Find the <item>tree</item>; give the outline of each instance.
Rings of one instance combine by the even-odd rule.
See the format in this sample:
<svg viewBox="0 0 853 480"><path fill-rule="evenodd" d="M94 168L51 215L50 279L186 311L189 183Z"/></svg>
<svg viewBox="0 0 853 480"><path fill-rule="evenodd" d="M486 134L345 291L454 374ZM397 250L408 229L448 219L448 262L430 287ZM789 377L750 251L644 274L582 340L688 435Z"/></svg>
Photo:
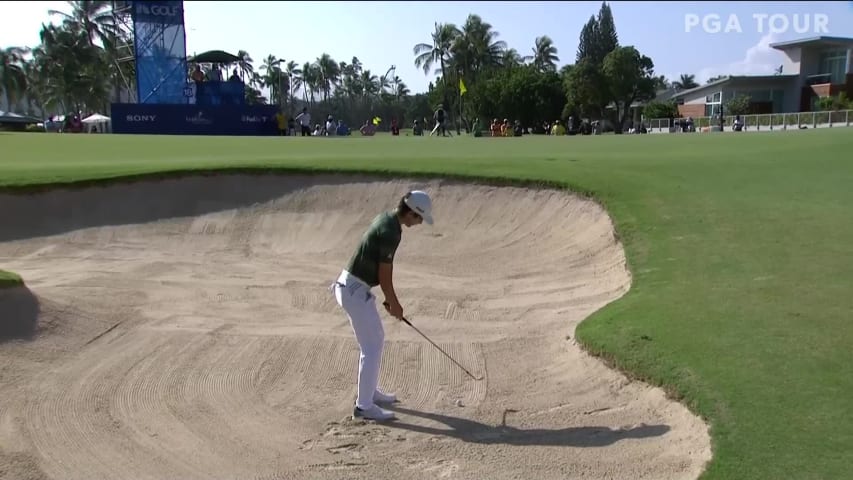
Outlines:
<svg viewBox="0 0 853 480"><path fill-rule="evenodd" d="M582 29L578 48L576 64L573 69L566 77L565 83L567 91L567 110L589 117L596 116L602 116L607 105L613 101L613 96L602 71L604 59L613 51L618 48L618 39L612 14L609 5L603 1L597 17L592 16Z"/></svg>
<svg viewBox="0 0 853 480"><path fill-rule="evenodd" d="M293 106L294 100L294 94L298 89L302 87L301 69L299 67L296 61L291 60L287 64L284 73L287 77L288 81L288 91L284 92L288 97L287 101L292 114L295 111Z"/></svg>
<svg viewBox="0 0 853 480"><path fill-rule="evenodd" d="M282 72L280 66L283 59L279 59L274 55L269 54L264 60L259 70L265 71L259 78L261 86L269 88L270 92L269 100L272 105L281 104L282 100L282 94L281 90L282 82Z"/></svg>
<svg viewBox="0 0 853 480"><path fill-rule="evenodd" d="M617 110L617 119L616 132L620 133L629 113L631 104L636 101L644 101L651 100L655 95L655 79L653 75L654 66L651 59L643 55L631 45L624 47L618 47L605 57L602 67L602 72Z"/></svg>
<svg viewBox="0 0 853 480"><path fill-rule="evenodd" d="M853 108L853 101L849 100L845 91L835 96L829 96L818 98L817 105L820 111L835 111Z"/></svg>
<svg viewBox="0 0 853 480"><path fill-rule="evenodd" d="M599 12L597 20L597 36L596 40L598 53L603 61L604 57L619 46L618 38L613 17L612 12L607 2L603 2Z"/></svg>
<svg viewBox="0 0 853 480"><path fill-rule="evenodd" d="M98 39L104 47L108 48L111 34L116 33L117 29L112 12L111 2L103 0L72 0L67 2L71 9L71 14L55 10L48 10L49 15L58 15L62 17L64 25L68 25L85 32L90 46L94 46L94 40Z"/></svg>
<svg viewBox="0 0 853 480"><path fill-rule="evenodd" d="M479 87L471 96L470 105L475 115L489 120L493 118L518 120L524 125L537 125L546 120L552 121L560 118L566 100L560 77L556 72L539 70L535 65L525 65L517 68L500 70L492 77L482 82Z"/></svg>
<svg viewBox="0 0 853 480"><path fill-rule="evenodd" d="M44 79L41 103L49 107L61 109L62 112L105 109L109 93L109 74L108 57L100 47L91 45L87 32L74 23L67 22L60 26L50 25L43 27L40 33L41 43L33 52L33 61L36 69Z"/></svg>
<svg viewBox="0 0 853 480"><path fill-rule="evenodd" d="M479 15L470 14L467 18L460 31L461 33L454 40L451 50L452 55L451 70L448 75L454 84L458 84L458 78L453 78L454 74L461 74L464 79L470 83L475 83L480 75L488 71L492 71L501 66L507 46L504 41L498 40L499 32L493 30L492 25L484 21Z"/></svg>
<svg viewBox="0 0 853 480"><path fill-rule="evenodd" d="M710 83L723 79L727 77L727 75L716 75L718 76L714 76L708 79L706 83Z"/></svg>
<svg viewBox="0 0 853 480"><path fill-rule="evenodd" d="M601 6L597 18L592 15L581 31L577 55L576 62L586 59L591 60L593 64L600 66L607 54L616 48L619 44L614 21L610 7L604 1Z"/></svg>
<svg viewBox="0 0 853 480"><path fill-rule="evenodd" d="M695 75L689 74L682 74L678 81L672 82L672 87L678 90L686 90L698 87L698 83L696 83L695 79Z"/></svg>
<svg viewBox="0 0 853 480"><path fill-rule="evenodd" d="M751 98L747 95L741 94L727 101L724 106L725 111L729 115L744 115L749 113L751 105Z"/></svg>
<svg viewBox="0 0 853 480"><path fill-rule="evenodd" d="M413 52L416 56L415 61L415 66L423 69L426 76L435 66L439 66L444 86L447 87L445 74L447 67L451 60L451 50L456 39L461 33L457 27L452 23L442 24L435 22L435 29L432 34L432 43L422 43L418 44L413 47ZM446 107L448 103L448 99L445 93L444 102Z"/></svg>
<svg viewBox="0 0 853 480"><path fill-rule="evenodd" d="M245 79L247 79L250 86L253 85L254 79L254 69L252 63L253 61L249 53L243 50L239 50L237 56L239 59L237 65L238 70Z"/></svg>
<svg viewBox="0 0 853 480"><path fill-rule="evenodd" d="M315 64L318 75L318 84L319 88L323 93L323 100L328 101L332 88L339 83L340 73L339 66L337 62L333 60L329 54L324 53L316 59Z"/></svg>
<svg viewBox="0 0 853 480"><path fill-rule="evenodd" d="M673 101L660 102L658 101L652 101L643 106L643 116L647 119L652 119L671 118L677 116L677 104Z"/></svg>
<svg viewBox="0 0 853 480"><path fill-rule="evenodd" d="M534 47L532 48L533 56L527 56L523 58L523 62L532 62L535 67L542 71L556 71L556 62L559 62L558 52L557 48L553 45L553 40L546 35L541 37L536 37Z"/></svg>
<svg viewBox="0 0 853 480"><path fill-rule="evenodd" d="M594 65L596 62L596 47L598 26L594 16L591 16L587 23L583 27L580 34L578 48L576 56L576 63L579 63L584 60L591 60Z"/></svg>
<svg viewBox="0 0 853 480"><path fill-rule="evenodd" d="M592 59L583 59L567 71L564 80L564 87L567 97L567 108L579 116L592 118L601 115L603 107L608 103L608 93L605 87L605 80L600 68L593 64Z"/></svg>
<svg viewBox="0 0 853 480"><path fill-rule="evenodd" d="M27 76L25 72L24 61L24 56L26 53L26 49L21 47L8 47L0 51L0 90L4 93L9 110L14 111L17 103L24 95L27 90Z"/></svg>

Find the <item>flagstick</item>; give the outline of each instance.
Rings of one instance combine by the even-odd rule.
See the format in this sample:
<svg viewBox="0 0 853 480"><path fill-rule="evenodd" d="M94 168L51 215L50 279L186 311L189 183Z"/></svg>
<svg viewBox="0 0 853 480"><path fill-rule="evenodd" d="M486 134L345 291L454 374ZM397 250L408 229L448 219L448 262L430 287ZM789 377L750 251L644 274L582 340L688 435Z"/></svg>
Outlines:
<svg viewBox="0 0 853 480"><path fill-rule="evenodd" d="M457 136L461 135L461 123L463 120L463 107L462 109L463 95L462 88L464 84L460 74L459 80L460 104L460 115L459 120L457 123Z"/></svg>

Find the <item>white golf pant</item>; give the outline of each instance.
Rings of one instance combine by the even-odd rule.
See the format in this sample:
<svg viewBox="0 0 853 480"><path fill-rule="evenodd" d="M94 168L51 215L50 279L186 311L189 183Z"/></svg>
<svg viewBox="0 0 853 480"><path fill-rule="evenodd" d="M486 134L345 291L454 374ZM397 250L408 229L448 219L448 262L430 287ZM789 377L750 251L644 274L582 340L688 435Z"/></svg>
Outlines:
<svg viewBox="0 0 853 480"><path fill-rule="evenodd" d="M358 378L358 394L356 402L357 407L364 410L372 407L374 403L373 398L378 385L381 358L384 344L384 329L376 307L375 298L367 284L344 270L333 286L336 299L347 315L361 351L360 356Z"/></svg>

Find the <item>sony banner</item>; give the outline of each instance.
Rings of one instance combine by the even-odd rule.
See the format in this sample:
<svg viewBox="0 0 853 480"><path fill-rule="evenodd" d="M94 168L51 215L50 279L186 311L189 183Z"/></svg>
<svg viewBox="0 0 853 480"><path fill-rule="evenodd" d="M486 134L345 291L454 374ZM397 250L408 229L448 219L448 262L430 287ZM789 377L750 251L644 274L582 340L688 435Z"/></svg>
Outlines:
<svg viewBox="0 0 853 480"><path fill-rule="evenodd" d="M275 116L278 110L278 106L262 105L222 105L212 106L149 104L111 104L112 133L121 134L190 135L255 136L279 135Z"/></svg>

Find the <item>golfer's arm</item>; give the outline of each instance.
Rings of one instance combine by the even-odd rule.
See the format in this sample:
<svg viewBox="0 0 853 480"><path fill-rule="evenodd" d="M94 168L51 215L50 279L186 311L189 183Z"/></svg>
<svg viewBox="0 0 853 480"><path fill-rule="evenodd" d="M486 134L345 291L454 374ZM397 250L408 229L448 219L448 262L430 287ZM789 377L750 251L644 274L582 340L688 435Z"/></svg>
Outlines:
<svg viewBox="0 0 853 480"><path fill-rule="evenodd" d="M393 263L388 263L380 262L378 272L379 281L381 289L384 295L385 301L391 303L399 303L394 290L392 278L393 274Z"/></svg>

